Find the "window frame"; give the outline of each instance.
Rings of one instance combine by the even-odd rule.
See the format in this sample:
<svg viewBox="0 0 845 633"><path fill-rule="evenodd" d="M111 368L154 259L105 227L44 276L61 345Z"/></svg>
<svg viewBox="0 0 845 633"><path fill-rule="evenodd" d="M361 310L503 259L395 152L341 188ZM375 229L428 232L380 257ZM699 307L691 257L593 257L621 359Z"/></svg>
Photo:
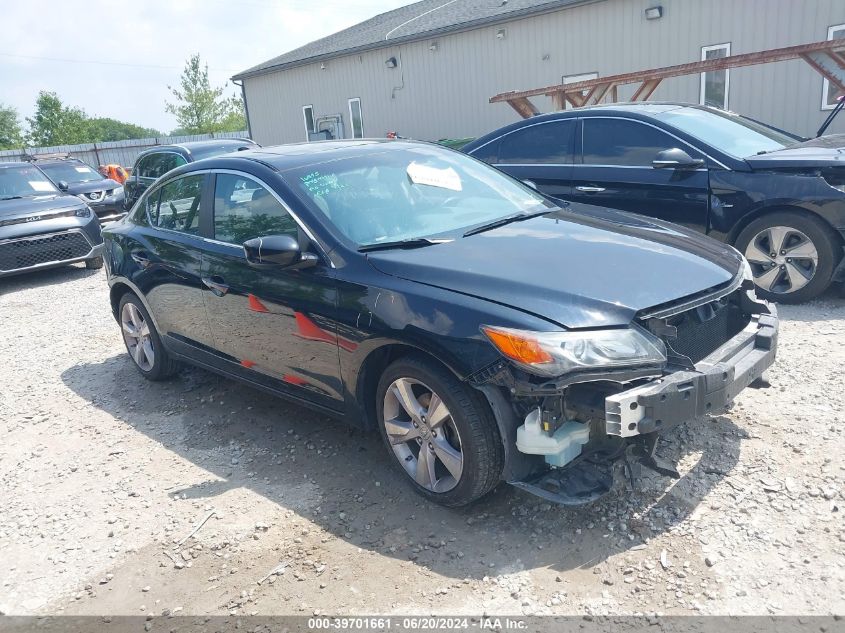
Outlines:
<svg viewBox="0 0 845 633"><path fill-rule="evenodd" d="M323 241L317 239L314 233L302 220L299 215L291 207L267 182L254 174L233 169L207 169L200 172L189 172L193 173L204 173L209 175L207 186L203 198L207 195L213 199L215 193L217 176L222 174L245 177L255 181L268 190L272 196L276 199L295 221L299 228L309 240L316 250L319 257L332 268L336 268L328 254L328 250L325 246ZM220 240L214 239L214 209L213 202L211 208L205 214L206 221L205 230L201 231L204 241L229 247L237 250L245 261L246 257L243 246ZM206 205L201 203L201 209Z"/></svg>
<svg viewBox="0 0 845 633"><path fill-rule="evenodd" d="M316 131L315 127L316 123L314 113L314 109L313 104L302 105L303 123L306 132L305 139L306 141L310 141L310 134ZM309 130L308 122L308 118L305 111L310 111L311 119L311 127Z"/></svg>
<svg viewBox="0 0 845 633"><path fill-rule="evenodd" d="M584 141L585 137L584 130L587 121L594 120L605 120L622 121L641 125L649 127L674 139L685 146L685 151L691 150L705 159L705 165L693 171L700 171L709 169L711 161L725 167L700 148L681 138L669 131L649 122L636 119L617 116L584 116L579 118L581 123L579 131L580 141L580 156L578 146L579 140L576 135L576 166L603 167L621 169L654 169L653 164L643 165L617 165L601 163L587 163L584 159Z"/></svg>
<svg viewBox="0 0 845 633"><path fill-rule="evenodd" d="M358 139L365 138L364 128L363 113L360 97L348 98L348 109L350 120L350 130L352 139ZM352 111L352 106L353 102L357 102L358 106L360 123L361 123L361 136L355 136L355 120Z"/></svg>
<svg viewBox="0 0 845 633"><path fill-rule="evenodd" d="M515 167L538 166L570 166L576 163L578 150L577 146L578 118L574 117L566 117L547 121L539 122L519 127L518 129L512 130L483 145L475 150L476 151L495 142L499 145L496 150L496 163L490 163L498 166ZM528 129L544 125L568 123L569 121L573 127L571 134L571 150L570 155L571 161L567 163L541 162L529 163L514 163L501 160L501 155L502 145L509 136L524 132Z"/></svg>
<svg viewBox="0 0 845 633"><path fill-rule="evenodd" d="M830 82L827 78L823 76L823 82L821 100L821 111L828 111L832 110L836 107L835 103L831 105L828 103L831 86ZM845 31L845 24L839 24L837 25L833 25L828 28L827 41L833 41L833 33L840 30Z"/></svg>
<svg viewBox="0 0 845 633"><path fill-rule="evenodd" d="M204 223L203 219L205 214L208 181L208 171L204 170L179 175L169 178L155 187L147 190L142 196L143 202L141 206L147 225L152 229L192 238L205 239ZM198 225L196 233L192 233L160 226L150 217L150 204L151 198L155 197L156 208L160 207L162 191L165 187L178 180L195 176L202 177L200 188L200 200L197 210Z"/></svg>
<svg viewBox="0 0 845 633"><path fill-rule="evenodd" d="M726 51L725 57L731 57L731 42L722 43L701 47L701 61L707 61L706 54L711 51L723 49ZM729 101L730 79L730 69L725 69L725 87L724 100L721 109L728 110ZM705 96L706 84L706 71L700 74L700 84L699 105L707 105Z"/></svg>

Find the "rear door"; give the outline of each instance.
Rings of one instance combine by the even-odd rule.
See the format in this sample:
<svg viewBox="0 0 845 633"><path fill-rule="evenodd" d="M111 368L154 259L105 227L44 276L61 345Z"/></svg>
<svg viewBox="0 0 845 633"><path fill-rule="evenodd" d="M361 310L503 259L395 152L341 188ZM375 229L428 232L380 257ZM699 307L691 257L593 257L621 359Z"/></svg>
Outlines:
<svg viewBox="0 0 845 633"><path fill-rule="evenodd" d="M697 169L655 169L652 163L660 151L675 148L683 149L693 158L706 160L705 155L685 142L650 124L636 120L610 117L583 117L581 121L580 140L581 154L574 168L572 199L581 202L624 210L681 224L705 232L709 205L709 177L706 165Z"/></svg>
<svg viewBox="0 0 845 633"><path fill-rule="evenodd" d="M576 118L537 123L519 128L474 151L472 155L494 165L501 170L518 179L532 181L542 193L556 198L567 199L571 195Z"/></svg>
<svg viewBox="0 0 845 633"><path fill-rule="evenodd" d="M190 353L191 349L209 347L213 342L203 300L203 286L201 278L201 256L204 239L199 235L201 206L206 203L202 196L208 174L187 174L151 191L142 202L146 208L146 222L132 232L132 239L127 243L128 255L136 266L133 280L143 293L160 333L183 353Z"/></svg>
<svg viewBox="0 0 845 633"><path fill-rule="evenodd" d="M233 370L252 380L334 409L343 407L336 328L336 290L333 271L324 258L314 267L296 270L274 266L253 267L246 260L242 243L253 238L274 235L291 235L306 249L314 251L306 234L277 194L253 176L237 172L217 172L214 177L213 220L210 229L212 239L207 242L203 256L202 275L205 286L205 303L217 350L233 364Z"/></svg>

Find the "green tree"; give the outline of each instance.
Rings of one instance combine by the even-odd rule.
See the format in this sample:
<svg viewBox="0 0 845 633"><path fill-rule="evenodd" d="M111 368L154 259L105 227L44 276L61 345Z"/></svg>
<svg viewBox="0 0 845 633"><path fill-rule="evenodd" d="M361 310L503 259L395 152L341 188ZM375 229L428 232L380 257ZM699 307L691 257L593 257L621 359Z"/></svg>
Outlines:
<svg viewBox="0 0 845 633"><path fill-rule="evenodd" d="M65 106L55 92L40 91L36 104L35 116L26 118L29 128L26 141L29 145L38 147L89 142L87 126L87 116L83 110L73 107Z"/></svg>
<svg viewBox="0 0 845 633"><path fill-rule="evenodd" d="M22 130L17 110L13 107L0 104L0 150L19 148L23 143L23 137Z"/></svg>
<svg viewBox="0 0 845 633"><path fill-rule="evenodd" d="M166 111L176 116L179 131L188 134L200 134L227 131L238 131L246 128L246 122L242 100L238 96L224 97L225 87L212 87L209 80L207 64L202 64L199 53L188 58L181 76L179 89L168 85L168 88L176 99L176 103L166 102Z"/></svg>
<svg viewBox="0 0 845 633"><path fill-rule="evenodd" d="M119 140L148 138L161 136L161 133L157 130L140 126L106 117L97 117L86 120L87 134L90 142L120 141Z"/></svg>

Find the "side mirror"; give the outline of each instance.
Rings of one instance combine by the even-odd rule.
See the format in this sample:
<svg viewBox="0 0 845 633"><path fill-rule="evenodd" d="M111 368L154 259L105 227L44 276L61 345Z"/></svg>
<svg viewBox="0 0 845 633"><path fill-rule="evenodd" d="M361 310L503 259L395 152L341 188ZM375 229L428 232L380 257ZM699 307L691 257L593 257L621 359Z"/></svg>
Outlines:
<svg viewBox="0 0 845 633"><path fill-rule="evenodd" d="M522 183L527 186L536 191L538 191L538 187L537 185L534 181L526 179L527 180L522 180Z"/></svg>
<svg viewBox="0 0 845 633"><path fill-rule="evenodd" d="M296 238L286 235L276 235L250 239L243 244L246 260L250 265L259 266L273 265L284 267L290 267L295 266L299 268L310 266L317 262L317 257L310 253L303 253Z"/></svg>
<svg viewBox="0 0 845 633"><path fill-rule="evenodd" d="M65 192L68 190L69 186L68 182L63 180L59 180L57 184L58 188L62 191Z"/></svg>
<svg viewBox="0 0 845 633"><path fill-rule="evenodd" d="M701 159L693 159L688 153L681 149L677 148L665 150L658 153L652 164L655 169L661 169L665 168L674 169L695 169L705 165L705 161Z"/></svg>

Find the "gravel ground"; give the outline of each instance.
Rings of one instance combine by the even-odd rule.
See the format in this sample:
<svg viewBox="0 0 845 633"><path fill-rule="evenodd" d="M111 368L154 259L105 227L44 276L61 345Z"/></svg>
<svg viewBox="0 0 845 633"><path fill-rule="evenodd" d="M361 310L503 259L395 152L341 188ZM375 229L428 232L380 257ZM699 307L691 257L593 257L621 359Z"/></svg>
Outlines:
<svg viewBox="0 0 845 633"><path fill-rule="evenodd" d="M728 414L693 422L661 439L660 455L679 462L681 481L650 474L636 493L620 483L611 495L585 508L559 508L504 485L472 508L450 511L424 502L397 478L377 437L352 432L342 424L201 370L185 369L170 383L144 382L129 360L108 307L104 273L74 267L0 281L0 481L4 510L0 519L0 611L9 614L373 614L615 614L619 613L830 614L845 612L845 462L845 377L845 303L839 291L807 306L783 307L779 361L770 373L771 389L745 391Z"/></svg>

